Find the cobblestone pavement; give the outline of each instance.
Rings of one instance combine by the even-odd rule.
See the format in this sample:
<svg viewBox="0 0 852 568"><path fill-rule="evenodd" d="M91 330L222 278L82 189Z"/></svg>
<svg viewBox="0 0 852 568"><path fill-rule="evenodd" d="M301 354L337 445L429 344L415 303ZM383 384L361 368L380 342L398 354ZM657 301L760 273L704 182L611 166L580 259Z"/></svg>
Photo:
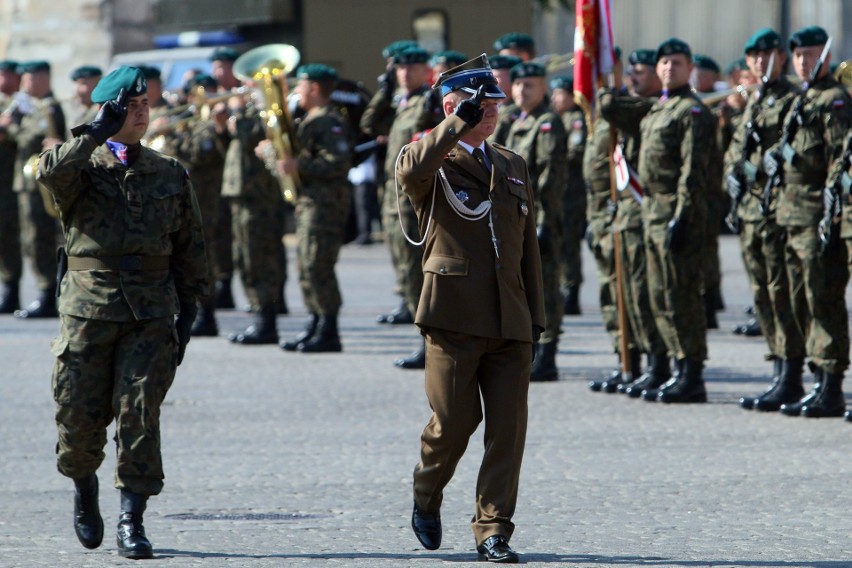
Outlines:
<svg viewBox="0 0 852 568"><path fill-rule="evenodd" d="M322 355L286 353L276 347L236 347L223 338L194 338L163 410L163 450L167 478L164 493L150 501L145 524L157 557L144 566L186 567L349 566L420 567L474 563L477 557L468 523L473 509L475 478L482 451L480 428L445 493L443 548L422 551L410 529L411 471L418 458L420 432L429 415L421 372L396 370L391 361L419 346L415 327L376 325L374 316L395 306L389 257L384 246L359 247L345 246L338 271L345 296L341 324L345 353ZM588 391L586 383L612 368L614 361L599 319L592 259L586 255L581 317L566 318L558 358L561 381L531 386L529 430L513 544L526 564L592 567L852 567L852 458L852 424L835 419L812 420L748 412L738 408L738 397L763 390L770 370L762 340L731 335L731 326L742 321L749 295L735 238L722 237L726 311L720 314L721 329L709 333L708 388L711 400L707 405L667 406ZM107 528L104 546L92 552L81 548L72 532L72 483L55 472L49 342L57 331L57 321L19 321L3 315L0 330L0 566L99 567L131 564L117 555L113 536L119 497L111 485L112 451L100 471L102 510ZM297 333L305 322L296 284L292 279L286 292L293 312L277 320L283 337ZM249 317L238 310L219 313L221 335L245 326Z"/></svg>

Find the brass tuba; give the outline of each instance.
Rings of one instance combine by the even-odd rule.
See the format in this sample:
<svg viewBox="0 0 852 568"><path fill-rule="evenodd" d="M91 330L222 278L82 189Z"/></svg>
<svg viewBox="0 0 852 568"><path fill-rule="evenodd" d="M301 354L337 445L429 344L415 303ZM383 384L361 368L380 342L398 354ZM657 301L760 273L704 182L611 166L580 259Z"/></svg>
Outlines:
<svg viewBox="0 0 852 568"><path fill-rule="evenodd" d="M834 74L834 78L839 82L845 86L847 90L852 90L852 59L843 61L839 64Z"/></svg>
<svg viewBox="0 0 852 568"><path fill-rule="evenodd" d="M236 59L233 66L234 75L243 81L251 81L256 84L258 94L262 102L261 116L265 122L267 137L271 142L275 152L275 160L293 157L297 151L295 133L292 119L287 106L288 87L285 75L295 69L300 59L300 53L294 46L287 44L271 44L249 50ZM298 173L278 177L285 201L291 202L295 201L300 183Z"/></svg>

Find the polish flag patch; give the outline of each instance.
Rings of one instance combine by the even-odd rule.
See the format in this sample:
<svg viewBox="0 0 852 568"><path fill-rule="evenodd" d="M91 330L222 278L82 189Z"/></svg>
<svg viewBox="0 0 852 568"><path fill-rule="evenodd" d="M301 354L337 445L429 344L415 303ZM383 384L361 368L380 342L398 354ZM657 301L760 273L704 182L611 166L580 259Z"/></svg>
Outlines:
<svg viewBox="0 0 852 568"><path fill-rule="evenodd" d="M541 124L539 128L540 132L550 132L552 128L552 124L550 122L546 122Z"/></svg>

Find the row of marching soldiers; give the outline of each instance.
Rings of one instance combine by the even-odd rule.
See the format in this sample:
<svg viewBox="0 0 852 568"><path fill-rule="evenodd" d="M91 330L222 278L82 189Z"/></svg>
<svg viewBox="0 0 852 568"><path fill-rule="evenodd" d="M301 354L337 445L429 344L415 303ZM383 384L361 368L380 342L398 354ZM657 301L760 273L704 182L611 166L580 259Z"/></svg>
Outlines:
<svg viewBox="0 0 852 568"><path fill-rule="evenodd" d="M810 418L847 416L841 382L849 363L848 317L845 296L852 250L852 221L849 197L852 148L852 102L848 90L830 74L830 38L822 28L812 25L794 33L786 44L773 29L760 29L744 43L745 69L741 75L746 104L721 109L721 122L692 90L688 80L696 58L686 43L673 37L654 50L639 50L630 55L632 95L605 88L596 96L600 116L594 136L614 125L626 163L636 166L634 190L642 192L641 205L624 192L608 218L621 242L619 253L624 267L623 291L628 314L629 365L590 385L591 389L669 403L699 403L708 400L702 373L706 356L707 303L702 301L715 283L707 281L707 262L716 263L715 242L722 217L740 237L743 258L753 290L755 314L766 340L772 369L766 391L740 399L742 408ZM618 318L603 316L618 346ZM805 363L814 377L810 389L804 385ZM800 85L786 77L789 61ZM641 353L647 354L648 367L641 373ZM594 200L596 179L586 179ZM596 218L589 217L593 232ZM601 202L606 191L601 183Z"/></svg>

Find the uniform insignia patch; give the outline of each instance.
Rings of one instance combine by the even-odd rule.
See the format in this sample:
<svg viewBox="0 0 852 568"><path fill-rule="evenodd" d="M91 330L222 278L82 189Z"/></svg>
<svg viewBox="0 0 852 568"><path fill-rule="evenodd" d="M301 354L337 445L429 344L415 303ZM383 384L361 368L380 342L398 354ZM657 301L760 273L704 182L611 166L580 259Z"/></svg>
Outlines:
<svg viewBox="0 0 852 568"><path fill-rule="evenodd" d="M455 194L458 199L463 203L465 203L469 200L469 196L467 192L463 190L461 190L455 193Z"/></svg>
<svg viewBox="0 0 852 568"><path fill-rule="evenodd" d="M584 124L582 120L576 120L572 122L572 128L576 130L580 130L582 129Z"/></svg>
<svg viewBox="0 0 852 568"><path fill-rule="evenodd" d="M422 139L423 138L430 133L432 129L428 129L426 130L420 131L413 134L411 142L415 142Z"/></svg>
<svg viewBox="0 0 852 568"><path fill-rule="evenodd" d="M552 125L550 122L546 122L541 124L539 128L540 132L548 132L552 129Z"/></svg>
<svg viewBox="0 0 852 568"><path fill-rule="evenodd" d="M507 180L511 182L516 185L524 186L525 185L523 181L517 178L511 177L507 177Z"/></svg>
<svg viewBox="0 0 852 568"><path fill-rule="evenodd" d="M521 213L525 216L527 216L529 212L529 209L527 203L523 200L520 204L520 209Z"/></svg>
<svg viewBox="0 0 852 568"><path fill-rule="evenodd" d="M698 115L701 114L701 108L698 106L693 106L691 109L691 113L694 115Z"/></svg>
<svg viewBox="0 0 852 568"><path fill-rule="evenodd" d="M833 102L833 108L837 109L842 108L845 106L845 102L841 99L835 99Z"/></svg>

